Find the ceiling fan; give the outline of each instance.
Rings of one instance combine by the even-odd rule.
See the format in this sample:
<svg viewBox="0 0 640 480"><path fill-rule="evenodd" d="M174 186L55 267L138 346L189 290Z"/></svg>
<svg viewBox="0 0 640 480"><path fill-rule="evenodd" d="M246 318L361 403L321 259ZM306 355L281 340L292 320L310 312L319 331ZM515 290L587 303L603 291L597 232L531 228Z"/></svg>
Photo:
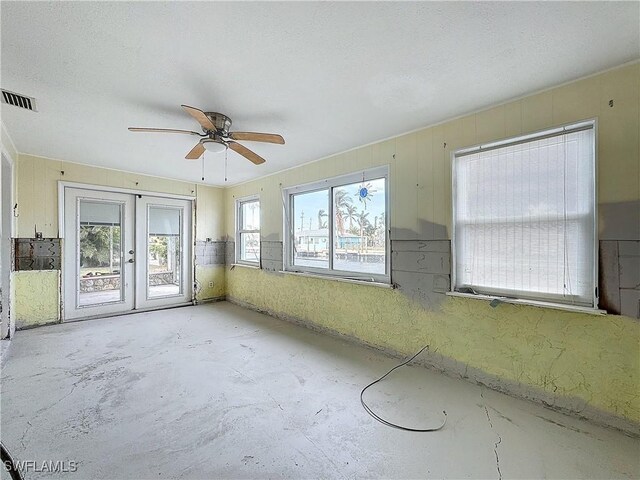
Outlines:
<svg viewBox="0 0 640 480"><path fill-rule="evenodd" d="M251 141L279 144L285 144L284 138L276 134L249 132L229 132L232 122L230 118L223 114L215 112L206 112L187 105L181 105L201 126L204 133L200 134L195 131L172 129L129 127L128 130L134 132L171 133L194 135L201 137L199 141L185 158L192 160L197 160L208 150L218 154L230 148L257 165L264 163L265 159L234 140Z"/></svg>

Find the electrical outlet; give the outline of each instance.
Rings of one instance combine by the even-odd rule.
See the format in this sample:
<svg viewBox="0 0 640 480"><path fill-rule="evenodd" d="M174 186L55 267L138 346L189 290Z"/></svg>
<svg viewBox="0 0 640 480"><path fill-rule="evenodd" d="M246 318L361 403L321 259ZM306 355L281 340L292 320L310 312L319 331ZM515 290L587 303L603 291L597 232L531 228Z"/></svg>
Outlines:
<svg viewBox="0 0 640 480"><path fill-rule="evenodd" d="M215 282L211 281L209 283L209 288L213 288L214 287L214 283Z"/></svg>

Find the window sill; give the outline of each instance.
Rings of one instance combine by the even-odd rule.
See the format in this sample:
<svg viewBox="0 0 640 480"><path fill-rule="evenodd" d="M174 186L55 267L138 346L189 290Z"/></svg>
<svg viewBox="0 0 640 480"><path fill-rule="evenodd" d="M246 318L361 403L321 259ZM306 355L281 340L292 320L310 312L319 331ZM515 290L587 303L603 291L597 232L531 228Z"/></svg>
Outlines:
<svg viewBox="0 0 640 480"><path fill-rule="evenodd" d="M283 270L283 271L278 272L283 274L319 279L325 280L342 282L347 283L370 286L381 288L393 288L393 285L386 283L364 280L347 278L339 277L340 276L324 275L318 274L305 272L287 271Z"/></svg>
<svg viewBox="0 0 640 480"><path fill-rule="evenodd" d="M491 301L496 300L502 303L533 306L543 308L560 310L595 315L607 315L606 311L595 308L567 305L541 301L518 299L490 295L463 293L452 291L445 293L449 296L468 298L487 301Z"/></svg>
<svg viewBox="0 0 640 480"><path fill-rule="evenodd" d="M259 264L238 263L237 263L234 263L230 265L230 269L233 269L237 267L259 270L261 269L259 265Z"/></svg>

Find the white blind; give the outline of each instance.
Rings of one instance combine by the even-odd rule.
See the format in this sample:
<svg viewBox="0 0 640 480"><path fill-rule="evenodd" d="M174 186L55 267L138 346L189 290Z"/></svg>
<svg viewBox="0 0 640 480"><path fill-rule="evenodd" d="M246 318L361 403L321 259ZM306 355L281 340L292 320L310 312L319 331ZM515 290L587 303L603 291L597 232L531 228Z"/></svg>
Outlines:
<svg viewBox="0 0 640 480"><path fill-rule="evenodd" d="M582 305L593 306L595 255L594 131L591 124L587 129L562 133L551 136L530 137L520 142L455 156L454 226L455 230L455 290L471 289L475 292Z"/></svg>
<svg viewBox="0 0 640 480"><path fill-rule="evenodd" d="M180 225L181 209L175 208L153 207L149 207L148 219L149 225L149 235L169 235L173 236L180 235Z"/></svg>
<svg viewBox="0 0 640 480"><path fill-rule="evenodd" d="M115 226L120 225L121 213L121 204L100 202L83 200L80 200L79 207L80 225L95 225L99 226L110 225Z"/></svg>

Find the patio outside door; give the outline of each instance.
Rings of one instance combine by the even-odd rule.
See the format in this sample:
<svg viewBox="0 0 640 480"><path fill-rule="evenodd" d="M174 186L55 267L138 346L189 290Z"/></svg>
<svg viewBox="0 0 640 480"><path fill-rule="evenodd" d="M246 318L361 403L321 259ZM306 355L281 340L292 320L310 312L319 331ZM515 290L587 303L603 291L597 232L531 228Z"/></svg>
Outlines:
<svg viewBox="0 0 640 480"><path fill-rule="evenodd" d="M191 300L190 235L191 201L112 192L64 187L65 224L64 247L64 293L63 316L65 320L70 320L187 303Z"/></svg>

